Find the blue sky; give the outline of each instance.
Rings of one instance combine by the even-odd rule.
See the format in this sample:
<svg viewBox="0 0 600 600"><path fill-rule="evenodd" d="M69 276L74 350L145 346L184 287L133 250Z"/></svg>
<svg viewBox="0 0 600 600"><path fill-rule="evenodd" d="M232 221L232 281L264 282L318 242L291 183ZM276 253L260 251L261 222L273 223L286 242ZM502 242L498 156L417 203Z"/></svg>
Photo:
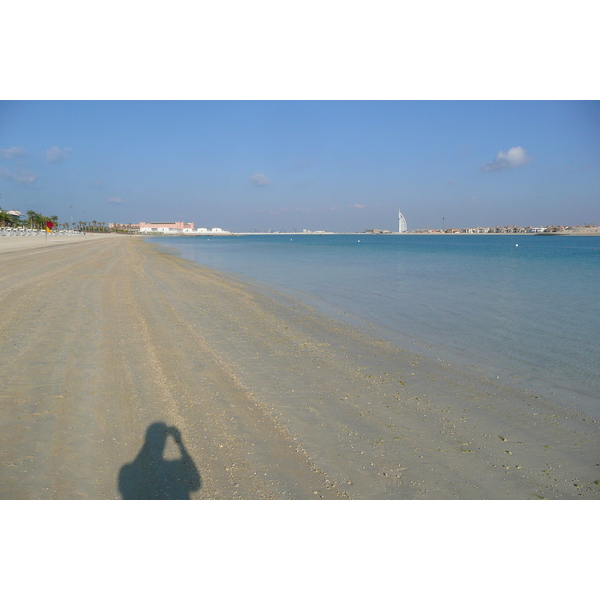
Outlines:
<svg viewBox="0 0 600 600"><path fill-rule="evenodd" d="M0 205L3 209L34 210L69 221L72 204L74 220L121 222L184 220L206 227L220 227L236 231L312 229L358 232L371 227L395 229L398 208L405 214L410 228L438 228L444 219L448 227L515 224L531 225L600 223L600 102L556 101L4 101L0 105Z"/></svg>

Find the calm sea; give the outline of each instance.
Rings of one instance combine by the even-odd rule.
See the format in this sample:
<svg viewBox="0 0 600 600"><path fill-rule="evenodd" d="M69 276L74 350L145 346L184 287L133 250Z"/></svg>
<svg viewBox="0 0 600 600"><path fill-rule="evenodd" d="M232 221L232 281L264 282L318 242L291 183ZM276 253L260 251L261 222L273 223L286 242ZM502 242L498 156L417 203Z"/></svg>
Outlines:
<svg viewBox="0 0 600 600"><path fill-rule="evenodd" d="M483 369L485 373L541 394L553 394L557 401L575 405L598 416L600 411L600 237L492 235L299 235L290 234L219 237L182 237L150 239L178 250L184 258L291 294L337 318L342 318L358 326L371 324L371 332L409 350L469 368Z"/></svg>

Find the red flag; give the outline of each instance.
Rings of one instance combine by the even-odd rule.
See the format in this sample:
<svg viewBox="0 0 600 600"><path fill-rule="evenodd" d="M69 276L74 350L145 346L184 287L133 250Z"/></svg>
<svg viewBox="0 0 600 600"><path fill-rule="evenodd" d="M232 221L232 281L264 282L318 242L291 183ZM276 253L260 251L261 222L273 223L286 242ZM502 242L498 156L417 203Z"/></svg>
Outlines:
<svg viewBox="0 0 600 600"><path fill-rule="evenodd" d="M48 221L46 222L46 226L48 229L52 229L54 226L54 224L52 222Z"/></svg>

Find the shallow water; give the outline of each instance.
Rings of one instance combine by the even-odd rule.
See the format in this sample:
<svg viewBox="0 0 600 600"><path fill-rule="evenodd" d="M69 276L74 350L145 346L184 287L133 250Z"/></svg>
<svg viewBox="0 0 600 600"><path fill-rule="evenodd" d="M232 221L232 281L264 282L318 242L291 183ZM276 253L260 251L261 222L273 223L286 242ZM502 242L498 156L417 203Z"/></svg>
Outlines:
<svg viewBox="0 0 600 600"><path fill-rule="evenodd" d="M293 294L338 317L342 316L358 325L371 325L373 332L403 347L416 344L411 350L465 366L473 366L492 376L503 377L537 393L554 394L558 401L572 402L584 409L600 410L600 351L598 341L600 330L600 237L505 235L458 236L422 235L299 235L289 234L216 237L182 237L149 239L177 249L184 258Z"/></svg>

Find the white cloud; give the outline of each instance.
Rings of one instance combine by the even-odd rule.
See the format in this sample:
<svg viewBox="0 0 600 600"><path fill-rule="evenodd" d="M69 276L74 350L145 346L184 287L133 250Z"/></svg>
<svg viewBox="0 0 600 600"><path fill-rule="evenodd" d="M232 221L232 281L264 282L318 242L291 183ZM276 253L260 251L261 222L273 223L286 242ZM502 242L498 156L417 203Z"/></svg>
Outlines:
<svg viewBox="0 0 600 600"><path fill-rule="evenodd" d="M114 197L109 199L108 198L107 202L115 204L122 204L122 199L118 197Z"/></svg>
<svg viewBox="0 0 600 600"><path fill-rule="evenodd" d="M250 183L257 186L265 186L270 184L271 182L264 174L260 173L257 172L252 175L249 180Z"/></svg>
<svg viewBox="0 0 600 600"><path fill-rule="evenodd" d="M62 152L56 145L46 150L46 161L52 163L58 163L63 161L69 158L69 154L72 148L66 148Z"/></svg>
<svg viewBox="0 0 600 600"><path fill-rule="evenodd" d="M350 206L353 208L361 209L366 207L364 206L366 205L362 205L357 203Z"/></svg>
<svg viewBox="0 0 600 600"><path fill-rule="evenodd" d="M520 166L532 160L532 158L528 157L524 148L519 146L510 148L507 152L499 152L495 160L481 167L483 171L496 171L508 168L512 168Z"/></svg>
<svg viewBox="0 0 600 600"><path fill-rule="evenodd" d="M0 175L3 179L11 181L22 184L27 184L32 183L36 180L36 175L30 171L25 169L18 170L13 173L8 170L4 168L0 167Z"/></svg>
<svg viewBox="0 0 600 600"><path fill-rule="evenodd" d="M26 154L26 150L22 147L10 147L12 148L4 149L0 148L0 158L12 159L27 155Z"/></svg>
<svg viewBox="0 0 600 600"><path fill-rule="evenodd" d="M98 187L102 186L102 182L99 181L99 180L96 180L92 181L92 186Z"/></svg>

